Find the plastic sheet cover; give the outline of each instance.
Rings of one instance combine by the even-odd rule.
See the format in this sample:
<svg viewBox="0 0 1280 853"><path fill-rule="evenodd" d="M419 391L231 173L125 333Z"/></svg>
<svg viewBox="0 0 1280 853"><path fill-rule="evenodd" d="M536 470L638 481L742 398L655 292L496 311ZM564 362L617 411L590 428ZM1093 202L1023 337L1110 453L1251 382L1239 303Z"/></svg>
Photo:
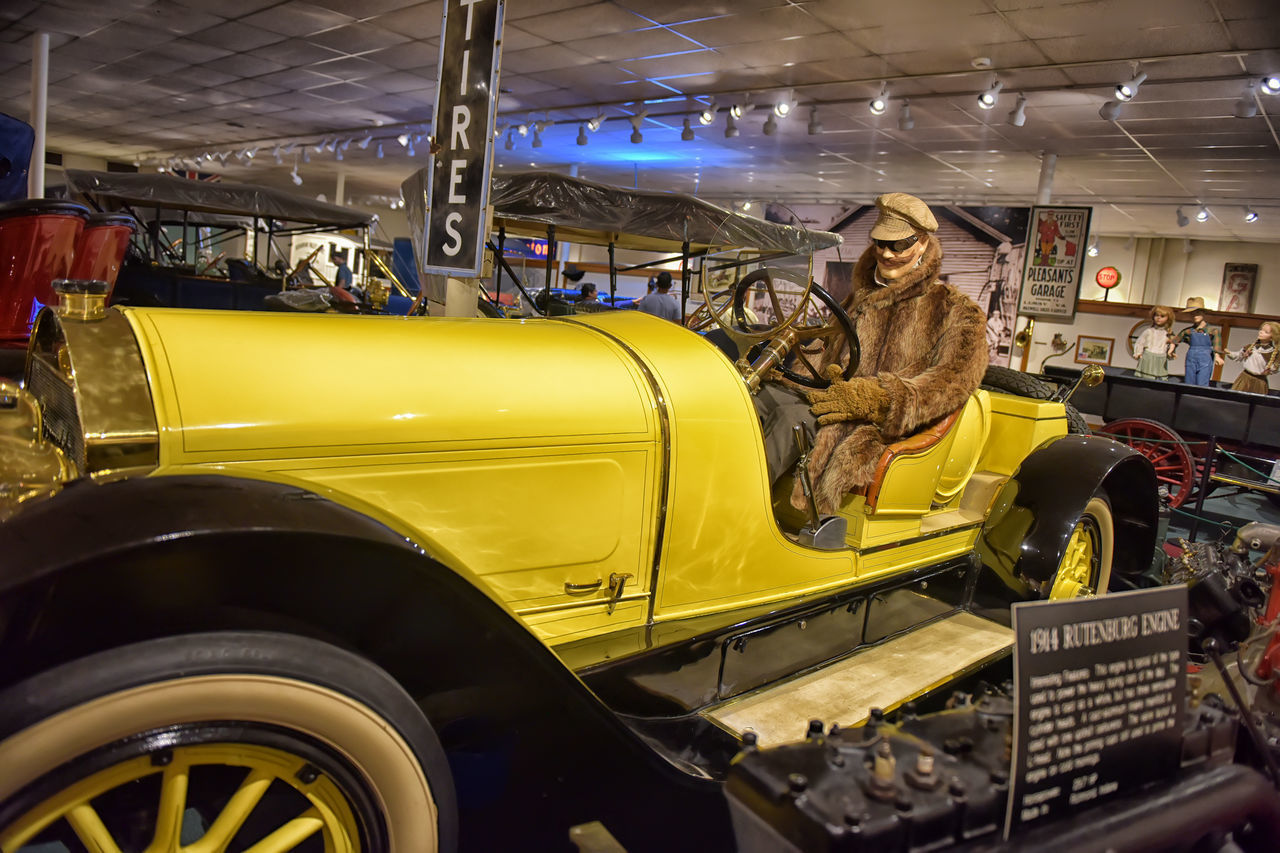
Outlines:
<svg viewBox="0 0 1280 853"><path fill-rule="evenodd" d="M707 246L752 248L796 254L807 254L840 244L842 238L836 234L775 223L729 211L688 195L614 187L543 171L493 175L489 200L494 209L495 222L502 219L544 224L600 233L603 242L610 232L672 242L675 252L687 240L694 249ZM424 167L409 177L401 186L417 257L424 257L422 238L426 207L427 171Z"/></svg>
<svg viewBox="0 0 1280 853"><path fill-rule="evenodd" d="M342 228L365 228L375 220L374 215L271 188L225 182L203 182L159 174L125 173L67 170L66 175L69 192L102 200L113 200L139 206L267 218L283 222Z"/></svg>

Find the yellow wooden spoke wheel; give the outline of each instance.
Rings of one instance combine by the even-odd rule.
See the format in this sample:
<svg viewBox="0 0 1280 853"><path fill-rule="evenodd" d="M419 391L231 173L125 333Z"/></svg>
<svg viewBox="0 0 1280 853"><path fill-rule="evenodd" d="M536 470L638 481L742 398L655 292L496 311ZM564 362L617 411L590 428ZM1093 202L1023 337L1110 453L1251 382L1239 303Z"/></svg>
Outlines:
<svg viewBox="0 0 1280 853"><path fill-rule="evenodd" d="M1114 524L1110 507L1104 498L1094 497L1089 502L1075 525L1050 589L1049 600L1060 600L1105 593L1109 587L1113 560Z"/></svg>
<svg viewBox="0 0 1280 853"><path fill-rule="evenodd" d="M0 853L224 853L384 853L391 850L448 851L456 844L456 808L447 762L436 737L412 699L374 663L326 644L285 634L218 633L162 639L111 650L49 670L0 695L0 841ZM35 701L5 703L9 696L35 697Z"/></svg>

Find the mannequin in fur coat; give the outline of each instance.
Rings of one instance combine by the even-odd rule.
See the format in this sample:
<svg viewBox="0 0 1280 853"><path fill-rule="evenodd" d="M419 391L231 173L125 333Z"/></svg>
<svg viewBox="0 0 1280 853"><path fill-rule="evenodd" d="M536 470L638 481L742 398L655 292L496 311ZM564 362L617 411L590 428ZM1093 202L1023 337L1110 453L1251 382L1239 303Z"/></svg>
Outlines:
<svg viewBox="0 0 1280 853"><path fill-rule="evenodd" d="M879 218L871 231L872 245L865 250L854 268L852 294L843 304L855 323L863 357L854 377L847 381L837 378L848 355L846 346L824 356L825 373L834 380L830 388L807 394L820 426L809 461L819 512L834 513L847 491L870 483L880 456L887 444L914 433L962 407L981 382L988 362L984 315L975 303L954 287L937 280L943 254L936 238L937 221L923 201L907 194L895 193L878 197ZM799 509L805 505L798 482L791 501Z"/></svg>

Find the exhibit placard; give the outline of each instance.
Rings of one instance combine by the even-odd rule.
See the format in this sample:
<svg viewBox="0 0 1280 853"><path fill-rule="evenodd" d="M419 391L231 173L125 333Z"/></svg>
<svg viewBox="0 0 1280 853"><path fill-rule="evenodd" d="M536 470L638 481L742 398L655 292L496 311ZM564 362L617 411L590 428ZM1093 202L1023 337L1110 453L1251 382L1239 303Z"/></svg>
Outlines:
<svg viewBox="0 0 1280 853"><path fill-rule="evenodd" d="M1180 763L1186 683L1187 623L1187 587L1182 585L1068 600L1020 603L1013 605L1015 710L1010 794L1005 826L1006 840L1015 828L1057 818L1176 773Z"/></svg>
<svg viewBox="0 0 1280 853"><path fill-rule="evenodd" d="M1090 226L1092 207L1058 207L1036 206L1032 210L1028 233L1019 301L1018 313L1038 318L1073 321L1081 284L1085 253L1084 249Z"/></svg>
<svg viewBox="0 0 1280 853"><path fill-rule="evenodd" d="M485 211L490 183L492 132L496 110L504 0L447 0L444 11L433 129L434 137L427 186L427 213L424 227L425 273L470 277L480 276L486 234Z"/></svg>

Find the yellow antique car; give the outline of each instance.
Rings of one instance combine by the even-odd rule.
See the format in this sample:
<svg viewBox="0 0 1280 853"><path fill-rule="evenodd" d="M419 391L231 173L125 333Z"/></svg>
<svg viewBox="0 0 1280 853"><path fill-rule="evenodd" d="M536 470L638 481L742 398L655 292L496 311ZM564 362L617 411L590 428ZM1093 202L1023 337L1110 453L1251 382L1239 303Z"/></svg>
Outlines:
<svg viewBox="0 0 1280 853"><path fill-rule="evenodd" d="M726 849L730 844L720 782L746 730L771 743L802 737L810 716L856 725L872 707L892 708L1008 653L1011 599L1086 594L1147 567L1154 543L1155 483L1146 459L1109 440L1067 434L1063 404L980 390L956 416L892 449L877 485L843 502L840 541L822 537L771 488L751 393L738 367L702 335L633 310L527 320L343 316L103 307L92 292L69 292L36 322L22 384L3 384L0 409L0 850L231 850L402 851L563 848L570 827L599 821L629 849Z"/></svg>

